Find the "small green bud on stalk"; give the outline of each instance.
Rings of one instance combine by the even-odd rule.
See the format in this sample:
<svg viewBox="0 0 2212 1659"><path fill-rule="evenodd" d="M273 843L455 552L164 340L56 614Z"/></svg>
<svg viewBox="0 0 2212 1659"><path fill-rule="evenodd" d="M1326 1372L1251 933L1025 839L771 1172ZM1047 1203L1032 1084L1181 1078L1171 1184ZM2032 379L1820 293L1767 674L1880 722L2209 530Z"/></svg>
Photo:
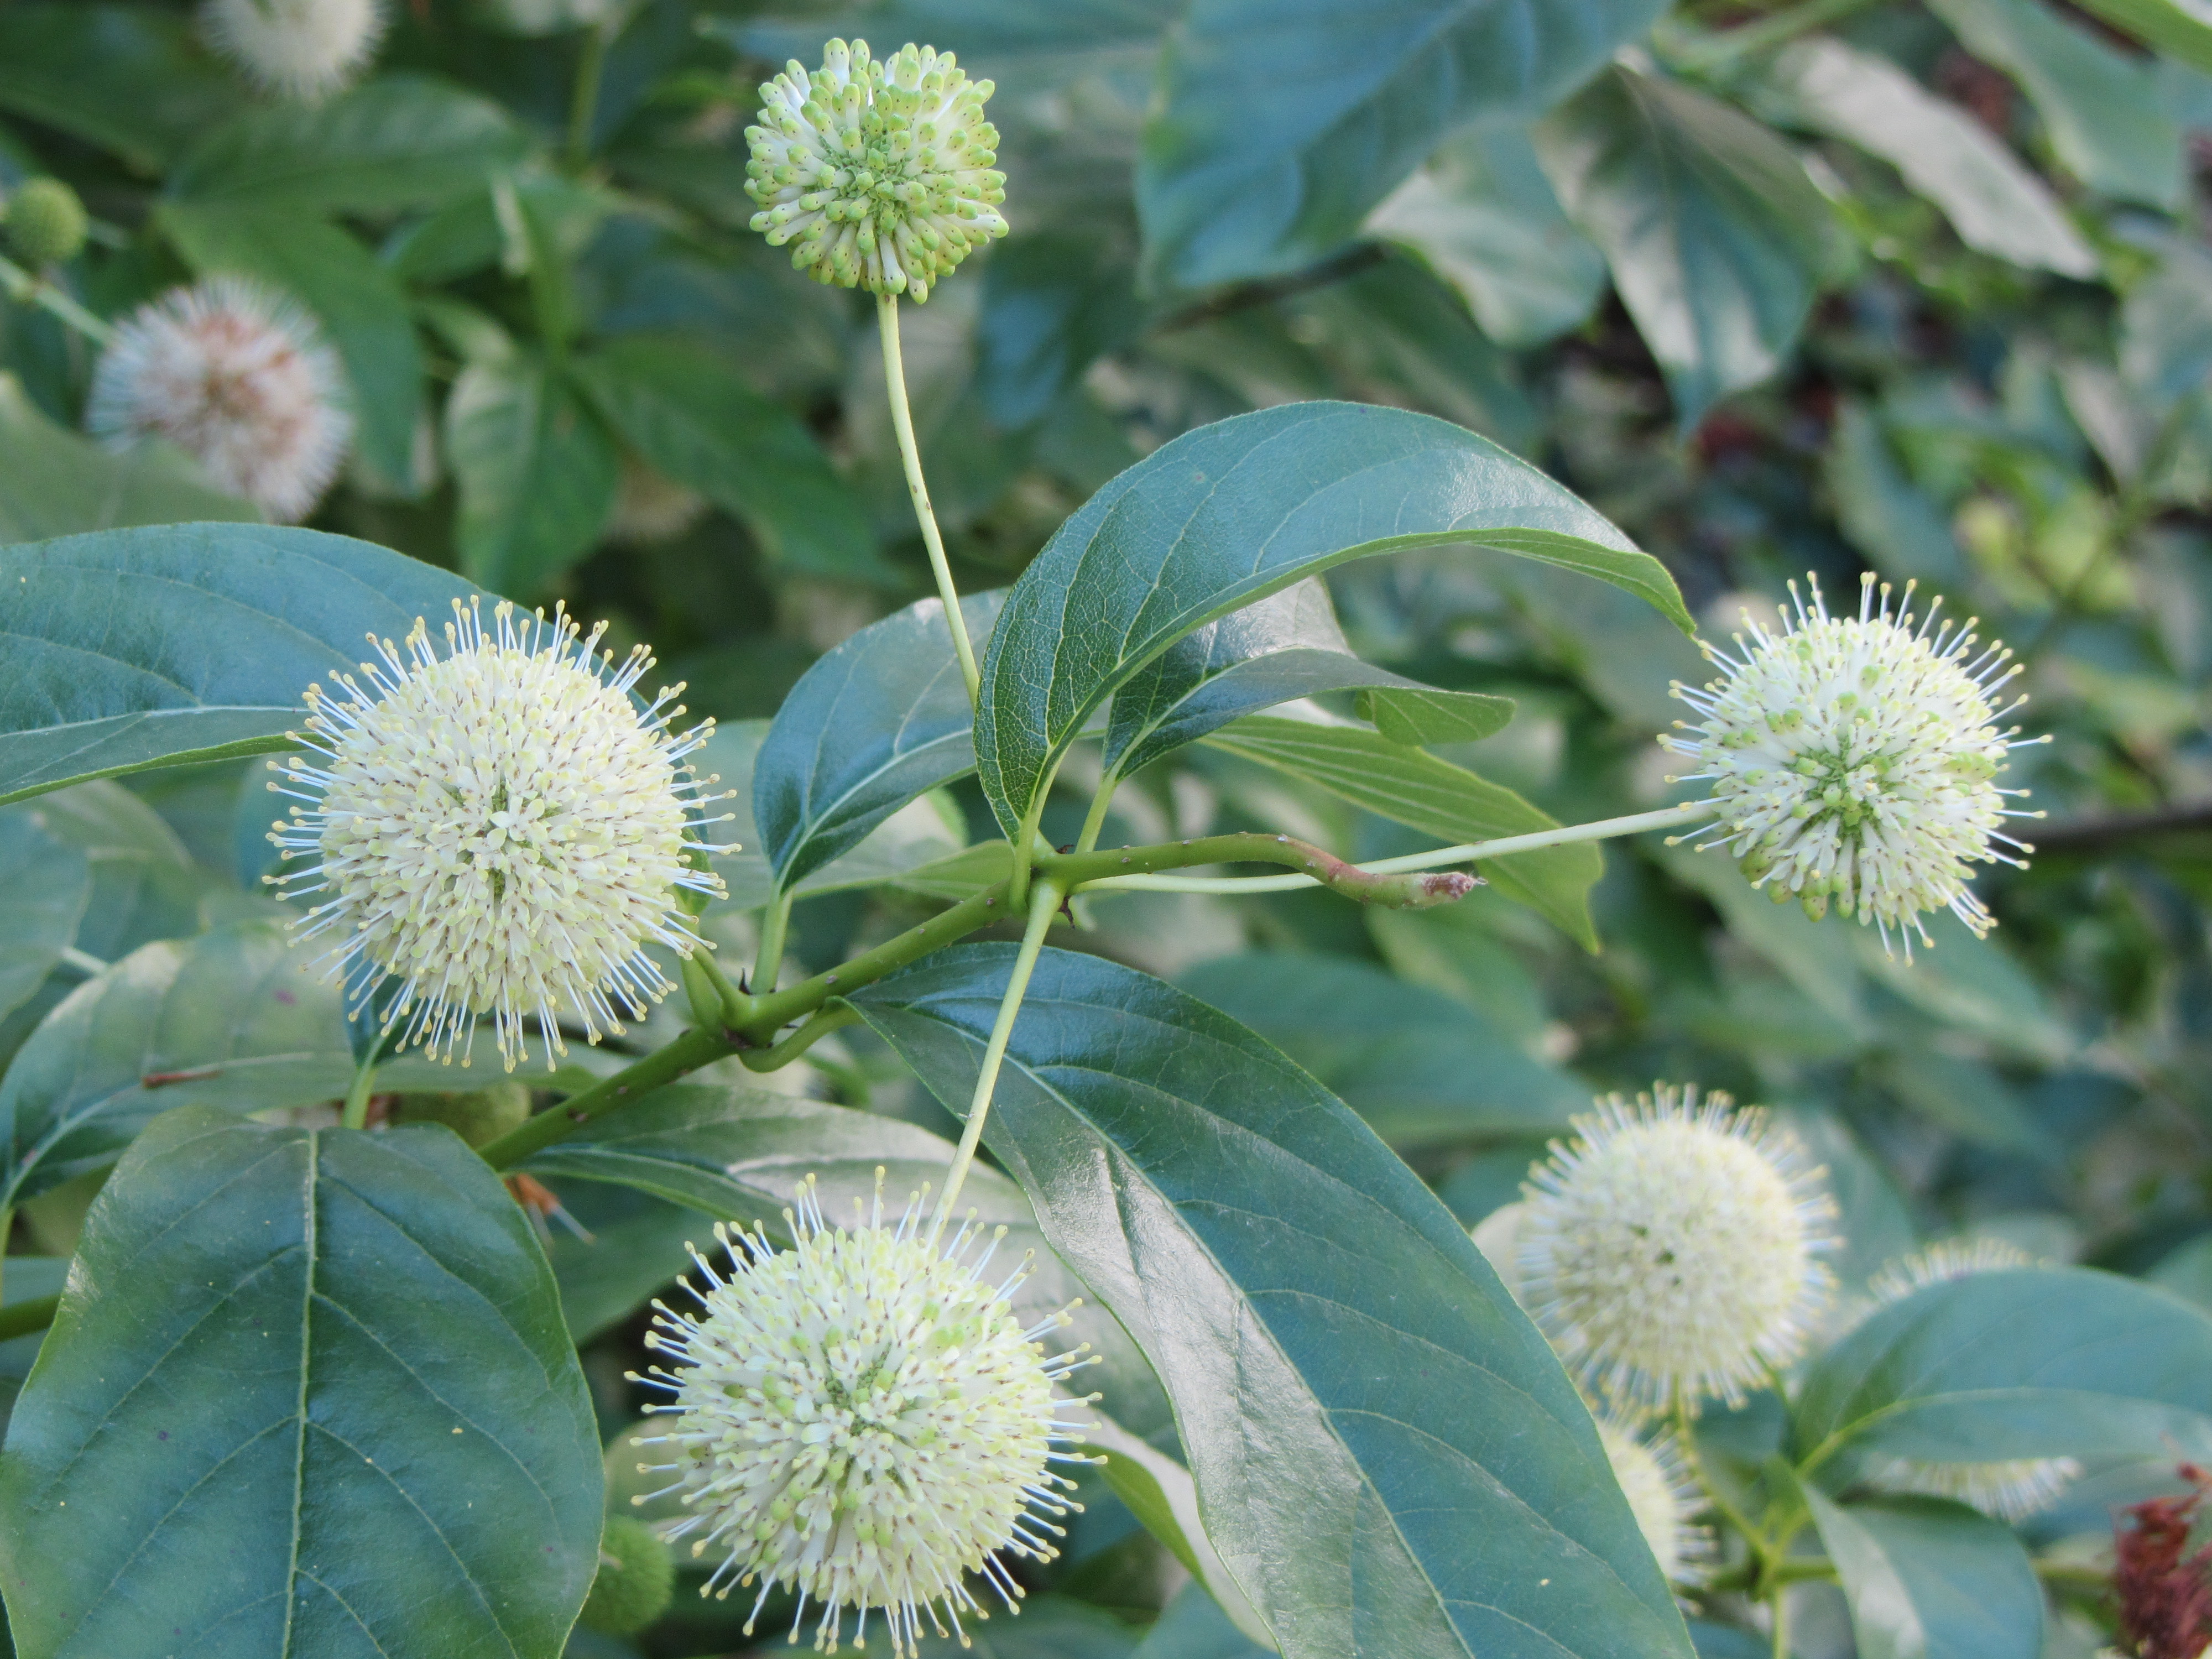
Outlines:
<svg viewBox="0 0 2212 1659"><path fill-rule="evenodd" d="M75 191L64 181L50 177L28 179L8 198L5 220L9 244L23 264L36 270L70 261L82 249L89 222L85 210Z"/></svg>

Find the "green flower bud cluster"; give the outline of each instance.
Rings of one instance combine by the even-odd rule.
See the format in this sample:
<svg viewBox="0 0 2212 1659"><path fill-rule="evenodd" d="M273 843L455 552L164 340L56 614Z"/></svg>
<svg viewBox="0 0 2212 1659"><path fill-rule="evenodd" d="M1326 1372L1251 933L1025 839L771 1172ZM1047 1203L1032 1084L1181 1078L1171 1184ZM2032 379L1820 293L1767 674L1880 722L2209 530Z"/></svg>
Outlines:
<svg viewBox="0 0 2212 1659"><path fill-rule="evenodd" d="M88 216L78 197L70 185L55 178L36 178L24 182L7 198L5 221L10 246L24 263L35 270L69 261L82 248L88 231Z"/></svg>
<svg viewBox="0 0 2212 1659"><path fill-rule="evenodd" d="M749 128L748 193L763 206L750 223L775 246L794 242L793 263L823 283L923 300L967 255L1008 229L996 206L1004 201L1005 174L992 170L999 134L982 114L994 82L969 81L951 54L910 43L885 60L872 59L866 41L831 40L825 47L822 69L811 73L795 61L762 88L759 125Z"/></svg>

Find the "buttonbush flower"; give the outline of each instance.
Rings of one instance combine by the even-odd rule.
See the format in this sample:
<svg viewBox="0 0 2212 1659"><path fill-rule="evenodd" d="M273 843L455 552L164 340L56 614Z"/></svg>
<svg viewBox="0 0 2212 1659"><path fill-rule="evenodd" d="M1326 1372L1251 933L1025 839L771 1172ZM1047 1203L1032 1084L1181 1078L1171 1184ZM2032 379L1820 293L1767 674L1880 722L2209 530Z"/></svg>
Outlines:
<svg viewBox="0 0 2212 1659"><path fill-rule="evenodd" d="M436 1058L467 1062L477 1016L490 1015L507 1070L527 1052L526 1021L534 1018L551 1068L563 1017L580 1023L589 1041L623 1029L615 1005L638 1018L672 986L645 947L656 943L683 956L704 946L678 905L677 889L718 895L720 878L694 866L693 854L719 853L689 833L705 786L682 762L712 733L711 720L680 737L671 732L680 683L640 711L631 693L654 659L641 646L620 664L599 648L605 624L584 637L562 611L521 619L502 601L486 630L478 603L455 604L441 658L420 619L401 648L370 636L381 661L361 665L367 684L339 673L336 696L311 685L305 733L292 734L309 753L275 763L307 806L273 827L284 859L311 858L310 866L275 878L289 896L324 896L303 917L300 937L339 936L328 958L357 1011L388 975L400 981L383 1028Z"/></svg>
<svg viewBox="0 0 2212 1659"><path fill-rule="evenodd" d="M994 84L969 80L951 55L910 43L885 60L872 59L864 40L826 44L822 68L811 73L796 61L762 88L758 124L745 130L750 153L746 190L763 208L750 222L775 246L794 242L793 263L823 283L890 295L905 293L919 302L969 253L1008 229L997 205L1004 201L1005 174L993 170L998 135L982 112Z"/></svg>
<svg viewBox="0 0 2212 1659"><path fill-rule="evenodd" d="M1673 1436L1663 1430L1644 1438L1632 1426L1600 1413L1595 1419L1601 1443L1641 1532L1667 1579L1673 1583L1694 1584L1702 1579L1702 1565L1711 1548L1711 1534L1691 1521L1704 1501L1683 1462Z"/></svg>
<svg viewBox="0 0 2212 1659"><path fill-rule="evenodd" d="M1820 1257L1835 1246L1836 1205L1796 1138L1756 1109L1735 1112L1729 1096L1661 1085L1631 1105L1617 1095L1600 1100L1597 1112L1576 1119L1577 1138L1530 1172L1516 1242L1518 1292L1568 1367L1605 1401L1632 1413L1712 1395L1739 1404L1747 1389L1796 1357L1832 1289L1832 1276Z"/></svg>
<svg viewBox="0 0 2212 1659"><path fill-rule="evenodd" d="M693 1555L720 1554L702 1595L761 1583L745 1633L775 1587L799 1591L794 1640L810 1600L822 1604L815 1645L837 1650L845 1610L856 1609L855 1646L865 1640L870 1613L880 1609L896 1656L914 1651L924 1617L942 1635L941 1613L965 1643L962 1612L986 1616L963 1581L980 1571L1010 1609L1022 1594L1000 1553L1050 1560L1060 1528L1041 1517L1067 1513L1072 1484L1048 1464L1085 1460L1053 1447L1079 1437L1080 1426L1059 1417L1053 1387L1084 1363L1085 1347L1048 1357L1042 1338L1070 1322L1066 1309L1025 1329L1007 1300L1026 1275L1028 1258L995 1286L981 1276L1006 1229L985 1239L971 1218L942 1249L925 1231L918 1194L894 1227L884 1225L880 1170L873 1209L842 1228L826 1224L810 1178L784 1216L793 1247L777 1252L761 1233L715 1226L727 1271L694 1254L704 1289L684 1281L699 1311L660 1310L648 1345L683 1363L641 1379L674 1396L653 1409L674 1417L665 1433L636 1443L668 1447L672 1462L639 1467L675 1477L637 1504L675 1492L692 1512L668 1527L671 1539L694 1535Z"/></svg>
<svg viewBox="0 0 2212 1659"><path fill-rule="evenodd" d="M1952 1498L2007 1522L2017 1522L2050 1508L2083 1470L2077 1461L2063 1456L1966 1462L1895 1458L1870 1474L1869 1483L1882 1490ZM2023 1268L2036 1265L2028 1253L2002 1240L1984 1238L1967 1243L1946 1240L1887 1266L1869 1284L1873 1311L1899 1303L1924 1287L1980 1273Z"/></svg>
<svg viewBox="0 0 2212 1659"><path fill-rule="evenodd" d="M312 510L339 469L353 433L340 368L309 314L288 298L257 283L233 276L220 276L167 293L119 323L95 370L87 410L88 428L118 448L153 437L173 442L193 458L217 486L248 499L280 522L297 522Z"/></svg>
<svg viewBox="0 0 2212 1659"><path fill-rule="evenodd" d="M1866 574L1857 617L1831 617L1814 581L1809 607L1791 583L1796 616L1776 635L1747 617L1751 642L1738 635L1735 653L1705 647L1725 676L1697 691L1676 683L1672 690L1700 716L1692 737L1661 739L1703 765L1690 779L1711 781L1719 818L1701 844L1723 846L1778 901L1795 896L1815 919L1832 902L1844 914L1904 935L1909 956L1913 931L1927 940L1922 914L1948 908L1978 935L1994 923L1988 909L1966 886L1973 861L2022 862L1997 845L2032 852L1998 828L2013 812L1994 781L2018 735L1995 724L2026 700L1996 707L2002 689L2020 670L2000 645L1979 646L1972 624L1937 623L1937 601L1916 623L1910 583L1893 616L1889 586Z"/></svg>
<svg viewBox="0 0 2212 1659"><path fill-rule="evenodd" d="M205 0L201 24L210 43L264 88L302 100L316 101L350 80L372 56L385 26L380 0Z"/></svg>

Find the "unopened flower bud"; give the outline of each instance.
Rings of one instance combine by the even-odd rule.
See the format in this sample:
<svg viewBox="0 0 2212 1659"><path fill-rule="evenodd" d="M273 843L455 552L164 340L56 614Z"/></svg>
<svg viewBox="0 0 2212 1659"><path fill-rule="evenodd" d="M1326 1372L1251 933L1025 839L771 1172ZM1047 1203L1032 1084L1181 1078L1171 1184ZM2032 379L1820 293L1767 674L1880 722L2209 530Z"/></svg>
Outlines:
<svg viewBox="0 0 2212 1659"><path fill-rule="evenodd" d="M44 177L27 180L6 198L5 222L9 244L21 261L35 271L73 259L84 245L88 224L87 214L74 189L58 179Z"/></svg>

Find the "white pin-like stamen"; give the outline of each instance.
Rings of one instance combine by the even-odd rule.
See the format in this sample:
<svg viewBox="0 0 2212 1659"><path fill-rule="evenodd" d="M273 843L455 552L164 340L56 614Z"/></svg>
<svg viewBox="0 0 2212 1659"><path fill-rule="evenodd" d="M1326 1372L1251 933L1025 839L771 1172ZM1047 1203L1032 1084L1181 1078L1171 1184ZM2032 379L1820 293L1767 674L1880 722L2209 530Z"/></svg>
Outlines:
<svg viewBox="0 0 2212 1659"><path fill-rule="evenodd" d="M1632 1105L1617 1095L1601 1101L1597 1113L1576 1119L1577 1138L1531 1172L1514 1242L1518 1293L1572 1373L1613 1407L1630 1414L1716 1395L1733 1403L1799 1353L1832 1290L1832 1274L1820 1258L1836 1247L1836 1205L1798 1139L1757 1109L1735 1111L1729 1096L1661 1085Z"/></svg>
<svg viewBox="0 0 2212 1659"><path fill-rule="evenodd" d="M1686 781L1711 781L1718 817L1698 845L1723 847L1778 900L1795 896L1816 918L1830 905L1902 937L1909 957L1914 935L1929 941L1921 915L1947 908L1978 935L1994 924L1988 909L1966 886L1972 862L2021 863L2032 847L2000 832L2007 817L2040 816L2012 809L1995 781L2019 732L1996 725L2026 700L1996 702L2020 668L2000 646L1978 647L1973 623L1938 623L1935 604L1916 622L1909 582L1893 615L1890 587L1866 575L1857 617L1831 617L1815 581L1809 605L1791 583L1796 615L1773 635L1747 617L1733 653L1705 647L1725 677L1696 690L1677 683L1672 691L1702 718L1661 743L1702 763Z"/></svg>
<svg viewBox="0 0 2212 1659"><path fill-rule="evenodd" d="M1668 1583L1692 1586L1701 1582L1714 1547L1710 1531L1695 1524L1693 1519L1705 1502L1687 1469L1671 1431L1662 1429L1641 1436L1634 1427L1600 1413L1595 1419L1600 1441L1639 1528Z"/></svg>
<svg viewBox="0 0 2212 1659"><path fill-rule="evenodd" d="M680 684L639 710L632 690L653 661L641 647L619 664L560 611L520 618L502 601L485 629L479 605L456 603L441 657L420 620L402 647L372 638L381 660L361 665L367 684L337 674L338 696L311 685L302 753L273 764L307 805L276 824L270 837L286 858L312 861L274 879L288 897L324 895L297 926L300 938L334 935L329 974L346 981L349 1007L363 1005L388 975L400 980L384 1029L437 1059L466 1054L477 1016L489 1015L507 1069L526 1053L533 1020L551 1068L563 1018L580 1024L588 1040L624 1030L617 1007L638 1018L672 986L644 947L656 942L683 956L705 946L677 903L677 889L720 895L721 878L694 865L691 855L730 851L694 838L714 777L696 778L684 760L712 734L711 720L679 736L670 730Z"/></svg>
<svg viewBox="0 0 2212 1659"><path fill-rule="evenodd" d="M880 1169L872 1215L856 1200L850 1225L829 1225L809 1178L784 1216L793 1248L777 1251L760 1232L716 1225L726 1267L694 1256L707 1286L696 1315L661 1305L647 1346L679 1363L637 1379L669 1393L667 1428L634 1443L662 1448L670 1462L638 1467L667 1474L690 1512L666 1528L670 1539L691 1538L694 1557L719 1558L701 1592L720 1596L761 1581L754 1617L774 1588L799 1592L794 1637L810 1600L819 1604L815 1646L836 1652L846 1612L880 1613L895 1656L911 1653L927 1626L958 1632L963 1613L988 1616L963 1581L977 1572L1010 1609L1023 1594L1000 1555L1053 1559L1049 1516L1067 1514L1073 1482L1049 1470L1051 1462L1085 1461L1054 1447L1081 1439L1083 1425L1060 1414L1076 1401L1054 1396L1055 1386L1091 1360L1086 1346L1050 1356L1036 1334L1066 1326L1068 1310L1025 1331L1000 1288L981 1283L967 1253L981 1231L963 1231L969 1245L933 1246L914 1224L919 1196L895 1226L883 1221Z"/></svg>

